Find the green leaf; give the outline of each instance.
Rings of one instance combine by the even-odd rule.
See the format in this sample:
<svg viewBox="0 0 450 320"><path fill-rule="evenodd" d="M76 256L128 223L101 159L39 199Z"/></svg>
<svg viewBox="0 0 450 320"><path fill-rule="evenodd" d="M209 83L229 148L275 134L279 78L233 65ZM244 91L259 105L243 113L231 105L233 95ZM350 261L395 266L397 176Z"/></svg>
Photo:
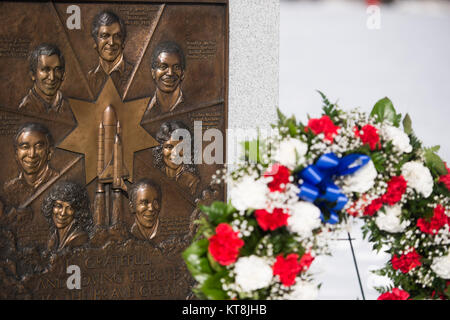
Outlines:
<svg viewBox="0 0 450 320"><path fill-rule="evenodd" d="M202 239L192 243L182 254L188 268L194 279L200 283L202 283L212 274L212 270L210 266L207 258L206 253L208 249L209 241L206 239Z"/></svg>
<svg viewBox="0 0 450 320"><path fill-rule="evenodd" d="M437 146L434 146L426 149L429 150L430 152L434 152L435 153L439 151L440 150L440 146L439 145L435 145Z"/></svg>
<svg viewBox="0 0 450 320"><path fill-rule="evenodd" d="M277 109L277 112L279 123L282 124L286 121L286 117L281 111L278 107Z"/></svg>
<svg viewBox="0 0 450 320"><path fill-rule="evenodd" d="M445 164L442 160L435 152L439 150L439 146L435 146L431 148L426 148L424 151L425 161L427 166L431 168L432 170L434 169L439 175L443 175L447 174L447 170L446 169Z"/></svg>
<svg viewBox="0 0 450 320"><path fill-rule="evenodd" d="M221 266L211 255L209 251L207 251L207 256L209 263L213 270L217 272L221 272L224 271L224 267Z"/></svg>
<svg viewBox="0 0 450 320"><path fill-rule="evenodd" d="M210 275L203 283L200 288L202 292L206 297L207 299L214 300L224 300L229 299L228 295L226 293L222 288L222 283L221 285L220 279L224 277L226 275L226 271L222 271L224 272L217 273L213 275Z"/></svg>
<svg viewBox="0 0 450 320"><path fill-rule="evenodd" d="M413 130L412 129L412 122L410 117L409 114L406 114L403 120L403 124L404 132L408 135L412 134Z"/></svg>
<svg viewBox="0 0 450 320"><path fill-rule="evenodd" d="M410 300L414 300L415 301L419 300L423 300L429 297L428 296L426 293L422 293L420 294L410 298Z"/></svg>
<svg viewBox="0 0 450 320"><path fill-rule="evenodd" d="M298 133L298 127L297 129L295 118L293 119L289 119L287 123L288 123L289 132L291 136L291 137L295 137Z"/></svg>
<svg viewBox="0 0 450 320"><path fill-rule="evenodd" d="M231 204L227 204L223 202L218 201L214 201L211 206L208 206L200 205L200 209L206 214L208 215L209 219L213 224L218 225L219 223L226 222L228 221L228 217L233 213L237 211L236 210Z"/></svg>
<svg viewBox="0 0 450 320"><path fill-rule="evenodd" d="M378 122L382 122L386 120L388 120L394 124L394 126L398 127L399 125L399 116L396 112L390 99L386 97L377 102L373 108L370 114L371 117L376 117L376 121Z"/></svg>

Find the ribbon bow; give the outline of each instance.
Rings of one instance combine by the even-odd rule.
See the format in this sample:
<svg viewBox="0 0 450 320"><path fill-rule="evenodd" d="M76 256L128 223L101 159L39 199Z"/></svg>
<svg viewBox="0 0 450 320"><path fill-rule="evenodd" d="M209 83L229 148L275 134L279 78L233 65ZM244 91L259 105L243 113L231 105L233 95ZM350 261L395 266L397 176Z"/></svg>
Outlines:
<svg viewBox="0 0 450 320"><path fill-rule="evenodd" d="M313 202L320 200L319 206L321 210L321 217L322 221L332 224L339 222L339 217L336 211L340 210L345 206L348 201L347 196L341 192L340 188L333 183L333 176L341 176L351 174L357 171L370 161L370 156L359 154L351 154L341 158L337 157L334 153L328 153L322 155L316 163L305 168L296 175L304 181L300 186L300 191L298 197L306 201ZM323 214L323 208L327 208L330 214L330 218L326 220Z"/></svg>

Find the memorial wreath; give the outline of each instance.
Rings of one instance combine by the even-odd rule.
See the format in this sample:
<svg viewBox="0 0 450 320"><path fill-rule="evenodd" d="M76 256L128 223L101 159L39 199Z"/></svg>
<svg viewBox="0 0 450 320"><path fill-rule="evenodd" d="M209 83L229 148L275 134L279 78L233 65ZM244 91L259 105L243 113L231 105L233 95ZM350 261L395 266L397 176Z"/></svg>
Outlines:
<svg viewBox="0 0 450 320"><path fill-rule="evenodd" d="M200 299L315 299L319 289L309 268L318 255L329 254L328 244L333 235L357 219L363 219L363 233L378 251L382 250L390 254L391 258L384 267L373 272L390 279L390 284L376 288L380 293L379 300L434 299L450 299L450 231L450 170L436 153L439 147L425 148L413 132L409 115L403 117L397 113L388 97L378 101L369 115L357 109L346 112L319 92L323 99L323 115L319 118L310 118L306 125L279 112L279 121L273 127L276 134L265 139L243 142L245 161L231 171L212 177L217 182L229 183L229 203L215 202L210 206L200 206L203 214L198 221L198 232L192 244L182 253L188 268L197 283L194 292Z"/></svg>

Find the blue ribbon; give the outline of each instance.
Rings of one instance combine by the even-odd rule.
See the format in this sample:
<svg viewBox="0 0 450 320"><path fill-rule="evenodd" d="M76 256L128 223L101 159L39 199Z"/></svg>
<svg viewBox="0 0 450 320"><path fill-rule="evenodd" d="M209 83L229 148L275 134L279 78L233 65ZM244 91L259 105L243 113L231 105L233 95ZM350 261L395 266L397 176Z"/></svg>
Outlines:
<svg viewBox="0 0 450 320"><path fill-rule="evenodd" d="M327 223L334 224L339 223L339 218L337 211L341 210L348 202L348 198L341 191L339 187L334 184L333 177L346 175L354 173L367 164L370 160L370 156L359 154L351 154L341 158L337 157L334 153L328 153L322 155L316 163L305 168L297 174L297 177L302 179L303 183L299 185L300 189L298 196L301 199L310 202L319 201L318 205L321 210L321 220ZM327 221L323 213L325 207L331 215Z"/></svg>

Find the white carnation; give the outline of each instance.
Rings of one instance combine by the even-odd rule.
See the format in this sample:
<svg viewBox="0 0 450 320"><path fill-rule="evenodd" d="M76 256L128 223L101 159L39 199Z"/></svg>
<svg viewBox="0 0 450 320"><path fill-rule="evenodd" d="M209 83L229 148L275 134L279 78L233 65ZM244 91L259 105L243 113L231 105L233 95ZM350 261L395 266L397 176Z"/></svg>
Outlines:
<svg viewBox="0 0 450 320"><path fill-rule="evenodd" d="M312 203L304 201L299 201L292 206L291 214L288 220L288 229L290 232L297 233L300 237L305 238L312 236L312 231L317 228L321 225L320 213L321 213L320 209Z"/></svg>
<svg viewBox="0 0 450 320"><path fill-rule="evenodd" d="M392 233L396 233L403 232L408 225L408 221L399 221L402 213L401 211L402 207L399 205L395 205L393 206L384 206L384 211L386 212L379 211L378 215L375 220L375 222L379 229L388 232Z"/></svg>
<svg viewBox="0 0 450 320"><path fill-rule="evenodd" d="M408 153L412 151L412 147L410 144L410 140L407 134L400 129L396 127L388 125L384 125L381 130L381 134L386 141L392 141L392 144L394 148L403 153Z"/></svg>
<svg viewBox="0 0 450 320"><path fill-rule="evenodd" d="M402 175L407 181L407 185L423 195L426 198L430 196L432 192L433 188L433 178L428 168L421 163L417 161L412 161L404 164L401 169Z"/></svg>
<svg viewBox="0 0 450 320"><path fill-rule="evenodd" d="M290 169L294 169L298 164L302 163L307 152L308 147L306 143L298 139L292 138L288 138L282 141L281 140L278 150L277 149L274 156L274 160L287 167Z"/></svg>
<svg viewBox="0 0 450 320"><path fill-rule="evenodd" d="M434 259L431 268L440 278L446 279L450 279L450 253L447 253L447 255L442 257L438 257Z"/></svg>
<svg viewBox="0 0 450 320"><path fill-rule="evenodd" d="M257 256L251 255L251 256L239 258L235 264L235 271L236 275L235 279L236 283L244 292L248 292L260 289L269 286L273 276L273 271L269 264L263 259Z"/></svg>
<svg viewBox="0 0 450 320"><path fill-rule="evenodd" d="M255 180L249 176L245 176L241 181L233 184L230 189L230 196L232 205L239 211L245 210L250 208L255 209L261 209L265 208L266 204L266 196L269 191L266 182L259 180Z"/></svg>
<svg viewBox="0 0 450 320"><path fill-rule="evenodd" d="M376 290L377 287L389 287L389 286L393 287L394 285L393 280L386 276L382 276L375 274L372 273L368 276L367 281L367 287L371 289Z"/></svg>
<svg viewBox="0 0 450 320"><path fill-rule="evenodd" d="M318 289L317 285L313 284L313 283L302 280L298 280L292 287L293 291L288 294L285 298L289 300L313 300L317 299L318 293Z"/></svg>
<svg viewBox="0 0 450 320"><path fill-rule="evenodd" d="M343 181L342 190L347 193L350 192L355 192L362 193L366 192L371 189L374 185L376 176L377 176L377 172L374 165L371 159L367 164L354 173L345 177Z"/></svg>

